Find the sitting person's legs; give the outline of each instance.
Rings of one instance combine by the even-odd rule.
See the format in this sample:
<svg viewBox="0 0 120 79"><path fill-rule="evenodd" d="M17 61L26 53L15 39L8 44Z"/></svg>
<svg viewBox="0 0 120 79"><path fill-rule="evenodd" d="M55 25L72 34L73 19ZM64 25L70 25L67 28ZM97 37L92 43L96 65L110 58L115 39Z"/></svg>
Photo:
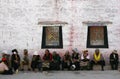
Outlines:
<svg viewBox="0 0 120 79"><path fill-rule="evenodd" d="M29 70L29 63L24 61L22 61L21 65L21 69L24 70L24 68L26 65Z"/></svg>
<svg viewBox="0 0 120 79"><path fill-rule="evenodd" d="M38 70L41 71L42 66L42 62L38 62L37 65Z"/></svg>
<svg viewBox="0 0 120 79"><path fill-rule="evenodd" d="M76 66L75 70L79 70L80 68L80 62L74 62L75 66Z"/></svg>
<svg viewBox="0 0 120 79"><path fill-rule="evenodd" d="M93 70L93 66L99 64L97 65L101 65L101 70L104 70L105 62L106 61L102 60L96 62L92 60L90 65L92 70Z"/></svg>
<svg viewBox="0 0 120 79"><path fill-rule="evenodd" d="M7 75L12 75L13 73L12 69L8 69L10 70L6 70L2 73L0 74Z"/></svg>
<svg viewBox="0 0 120 79"><path fill-rule="evenodd" d="M93 67L95 63L93 60L90 62L90 69L93 70Z"/></svg>
<svg viewBox="0 0 120 79"><path fill-rule="evenodd" d="M42 63L43 72L44 71L46 71L50 69L50 63L45 61L45 62Z"/></svg>
<svg viewBox="0 0 120 79"><path fill-rule="evenodd" d="M88 59L83 59L80 63L81 67L80 65L81 69L89 70L90 68L90 63ZM94 62L93 60L92 63L92 67L94 63ZM91 67L91 69L92 69L92 68Z"/></svg>
<svg viewBox="0 0 120 79"><path fill-rule="evenodd" d="M37 63L35 61L31 63L31 67L33 71L34 71L37 65Z"/></svg>
<svg viewBox="0 0 120 79"><path fill-rule="evenodd" d="M102 60L98 62L101 66L101 70L104 70L105 62L106 61Z"/></svg>
<svg viewBox="0 0 120 79"><path fill-rule="evenodd" d="M68 68L69 71L70 67L70 63L68 62L64 62L63 60L62 65L62 70L64 70L64 68Z"/></svg>

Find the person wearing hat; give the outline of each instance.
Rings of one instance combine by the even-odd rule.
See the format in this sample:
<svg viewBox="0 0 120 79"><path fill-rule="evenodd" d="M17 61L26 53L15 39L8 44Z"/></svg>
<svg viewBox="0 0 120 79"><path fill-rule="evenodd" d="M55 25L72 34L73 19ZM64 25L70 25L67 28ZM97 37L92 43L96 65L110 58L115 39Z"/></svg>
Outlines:
<svg viewBox="0 0 120 79"><path fill-rule="evenodd" d="M20 57L18 53L17 49L13 49L12 51L11 62L11 66L15 73L18 73L20 65Z"/></svg>
<svg viewBox="0 0 120 79"><path fill-rule="evenodd" d="M7 62L6 62L8 67L10 67L10 54L6 51L8 50L4 50L3 52L4 56L7 60Z"/></svg>
<svg viewBox="0 0 120 79"><path fill-rule="evenodd" d="M93 61L92 59L90 66L91 64L91 70L93 70L93 66L97 64L100 65L101 65L101 70L104 71L104 69L105 63L104 58L102 54L102 52L101 54L99 49L96 49L94 54L93 55Z"/></svg>
<svg viewBox="0 0 120 79"><path fill-rule="evenodd" d="M72 56L72 63L73 69L75 66L75 70L79 70L80 68L80 63L79 65L80 61L80 57L79 53L76 52L78 51L72 50L73 51Z"/></svg>
<svg viewBox="0 0 120 79"><path fill-rule="evenodd" d="M38 51L35 51L32 58L31 65L32 70L35 71L35 69L39 69L37 70L41 71L42 63L40 55L39 56Z"/></svg>
<svg viewBox="0 0 120 79"><path fill-rule="evenodd" d="M9 74L13 74L12 69L7 66L7 59L5 58L5 54L3 54L2 59L0 63L0 74L9 75Z"/></svg>
<svg viewBox="0 0 120 79"><path fill-rule="evenodd" d="M81 60L84 61L89 61L90 59L90 55L88 54L88 50L84 50L81 56Z"/></svg>
<svg viewBox="0 0 120 79"><path fill-rule="evenodd" d="M27 49L24 49L24 53L23 51L24 56L22 60L21 66L21 70L24 71L24 66L27 66L28 70L30 70L30 62L29 58L28 51Z"/></svg>
<svg viewBox="0 0 120 79"><path fill-rule="evenodd" d="M119 56L117 52L117 50L114 50L110 55L109 57L110 61L111 69L114 70L118 70L119 57Z"/></svg>
<svg viewBox="0 0 120 79"><path fill-rule="evenodd" d="M87 69L88 70L89 69L90 61L90 56L88 52L88 50L84 50L82 54L81 55L81 59L80 66L81 64L81 69Z"/></svg>

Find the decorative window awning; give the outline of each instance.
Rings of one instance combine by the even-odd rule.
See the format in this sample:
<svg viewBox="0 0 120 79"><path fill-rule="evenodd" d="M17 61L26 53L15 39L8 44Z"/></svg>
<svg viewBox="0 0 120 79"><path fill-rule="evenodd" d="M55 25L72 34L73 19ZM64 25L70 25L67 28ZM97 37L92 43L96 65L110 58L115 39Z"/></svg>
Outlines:
<svg viewBox="0 0 120 79"><path fill-rule="evenodd" d="M58 25L56 24L64 25L69 23L62 21L41 21L39 22L38 23L38 24L43 25Z"/></svg>
<svg viewBox="0 0 120 79"><path fill-rule="evenodd" d="M81 23L86 24L89 26L104 26L110 24L112 24L112 22L108 21L96 21L98 22L90 21L85 21Z"/></svg>

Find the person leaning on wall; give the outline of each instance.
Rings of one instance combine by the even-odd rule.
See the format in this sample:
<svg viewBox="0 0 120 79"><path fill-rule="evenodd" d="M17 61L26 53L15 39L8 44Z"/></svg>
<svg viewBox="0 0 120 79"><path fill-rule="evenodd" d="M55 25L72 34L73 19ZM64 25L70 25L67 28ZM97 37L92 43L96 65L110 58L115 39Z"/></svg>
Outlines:
<svg viewBox="0 0 120 79"><path fill-rule="evenodd" d="M50 65L50 69L53 70L60 70L61 56L60 58L59 53L58 55L56 51L55 50L52 54L52 61Z"/></svg>
<svg viewBox="0 0 120 79"><path fill-rule="evenodd" d="M18 73L20 65L20 57L18 53L17 49L13 49L12 51L11 62L11 66L15 73Z"/></svg>
<svg viewBox="0 0 120 79"><path fill-rule="evenodd" d="M43 57L43 62L42 66L44 71L50 70L50 65L52 61L53 57L52 59L52 55L48 49L47 50L46 48L45 53Z"/></svg>
<svg viewBox="0 0 120 79"><path fill-rule="evenodd" d="M0 74L7 75L12 75L13 73L12 69L8 67L8 62L6 56L5 58L5 54L3 54L2 57L2 59L0 63Z"/></svg>
<svg viewBox="0 0 120 79"><path fill-rule="evenodd" d="M85 69L88 70L90 69L90 54L89 56L88 50L84 50L82 54L81 55L81 60L80 64L81 66L81 70Z"/></svg>
<svg viewBox="0 0 120 79"><path fill-rule="evenodd" d="M72 62L73 68L75 64L75 70L80 70L80 55L77 51L76 52L73 48L72 53L73 51L72 56Z"/></svg>
<svg viewBox="0 0 120 79"><path fill-rule="evenodd" d="M24 71L24 66L27 66L28 71L30 71L30 61L28 53L28 50L26 49L24 49L23 54L23 58L21 64L21 70Z"/></svg>
<svg viewBox="0 0 120 79"><path fill-rule="evenodd" d="M112 71L113 70L118 70L119 57L118 52L117 54L117 50L114 50L110 55L109 60L110 58L110 63Z"/></svg>
<svg viewBox="0 0 120 79"><path fill-rule="evenodd" d="M97 64L101 65L101 70L104 71L104 69L105 63L104 58L102 54L99 49L96 49L94 54L93 55L93 60L91 62L91 70L93 70L93 66Z"/></svg>
<svg viewBox="0 0 120 79"><path fill-rule="evenodd" d="M41 71L42 63L42 61L40 55L39 56L38 51L35 51L32 58L31 65L32 70L36 72L35 68L36 70L37 68L40 72Z"/></svg>
<svg viewBox="0 0 120 79"><path fill-rule="evenodd" d="M63 56L62 63L62 69L63 71L66 67L69 71L72 64L72 58L69 52L70 51L66 51L65 55Z"/></svg>

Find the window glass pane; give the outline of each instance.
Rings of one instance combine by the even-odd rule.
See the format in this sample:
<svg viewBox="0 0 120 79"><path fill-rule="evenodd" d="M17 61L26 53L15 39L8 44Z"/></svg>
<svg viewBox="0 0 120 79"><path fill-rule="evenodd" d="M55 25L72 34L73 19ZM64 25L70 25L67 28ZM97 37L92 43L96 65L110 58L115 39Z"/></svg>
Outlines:
<svg viewBox="0 0 120 79"><path fill-rule="evenodd" d="M45 31L46 29L46 45L49 46L54 46L52 45L57 46L59 45L59 27L46 27Z"/></svg>
<svg viewBox="0 0 120 79"><path fill-rule="evenodd" d="M88 30L87 41L87 48L108 48L108 41L107 28L106 26L88 26Z"/></svg>
<svg viewBox="0 0 120 79"><path fill-rule="evenodd" d="M90 27L90 44L93 45L104 45L104 27L98 27L92 26L94 27Z"/></svg>
<svg viewBox="0 0 120 79"><path fill-rule="evenodd" d="M62 26L44 26L43 29L42 40L42 44L41 48L63 48L63 44L62 35Z"/></svg>

